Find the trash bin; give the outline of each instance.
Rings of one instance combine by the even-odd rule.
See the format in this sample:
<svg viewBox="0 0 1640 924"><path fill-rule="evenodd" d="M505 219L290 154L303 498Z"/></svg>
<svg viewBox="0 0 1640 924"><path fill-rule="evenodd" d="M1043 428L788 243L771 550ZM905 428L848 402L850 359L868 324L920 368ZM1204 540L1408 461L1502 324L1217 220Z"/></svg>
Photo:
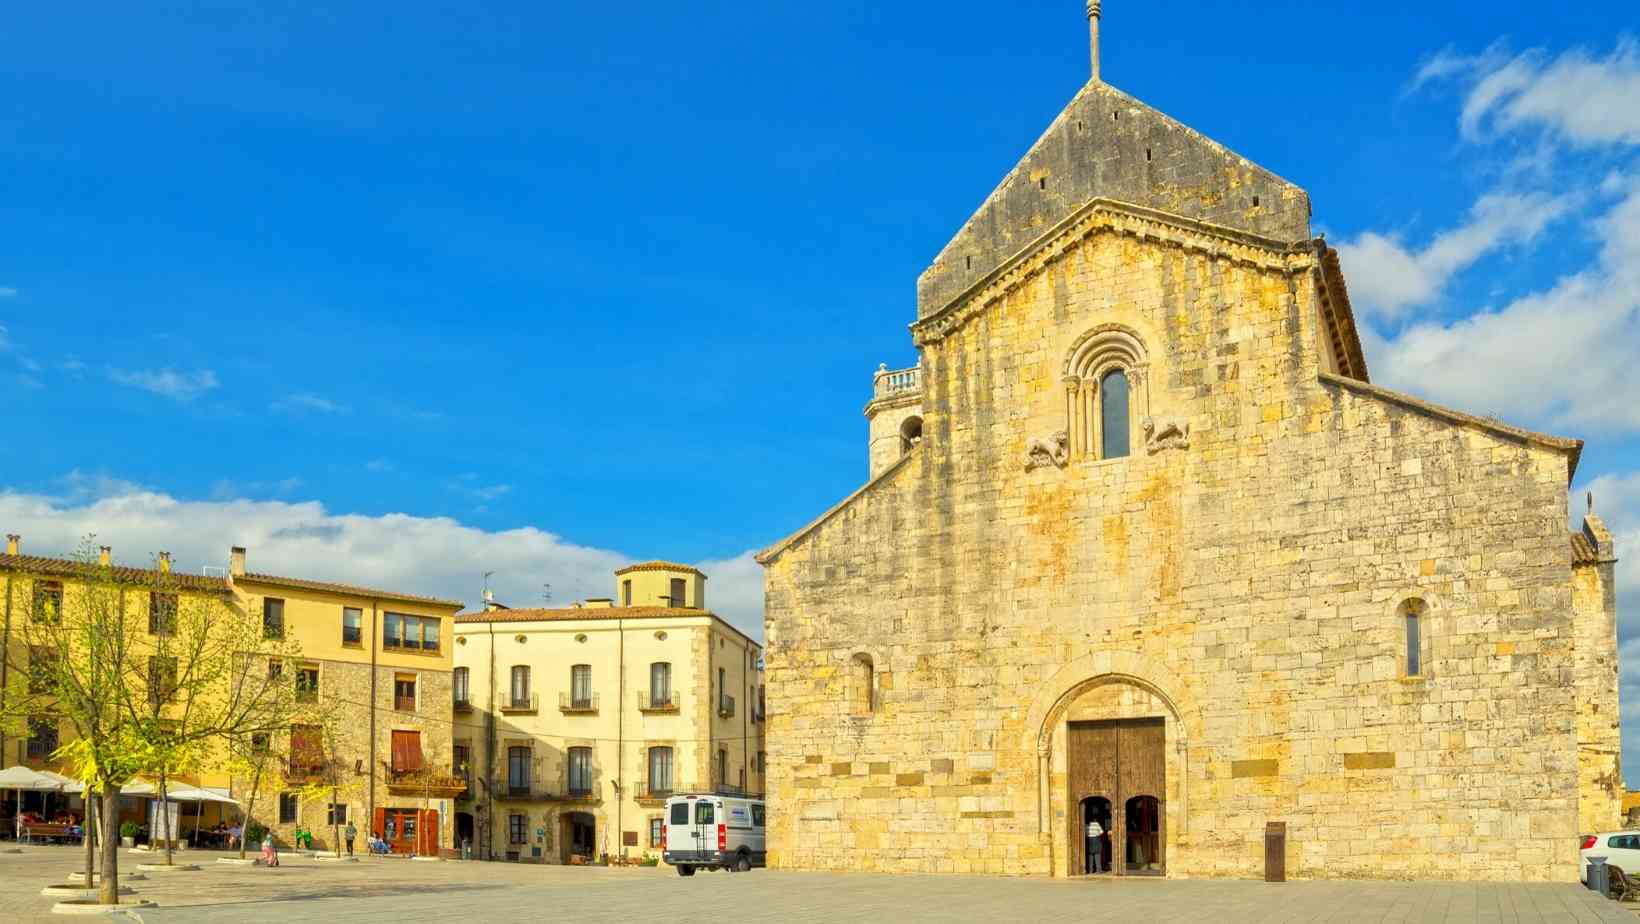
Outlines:
<svg viewBox="0 0 1640 924"><path fill-rule="evenodd" d="M1606 865L1607 857L1603 856L1589 856L1586 880L1587 888L1603 896L1609 896L1609 871Z"/></svg>

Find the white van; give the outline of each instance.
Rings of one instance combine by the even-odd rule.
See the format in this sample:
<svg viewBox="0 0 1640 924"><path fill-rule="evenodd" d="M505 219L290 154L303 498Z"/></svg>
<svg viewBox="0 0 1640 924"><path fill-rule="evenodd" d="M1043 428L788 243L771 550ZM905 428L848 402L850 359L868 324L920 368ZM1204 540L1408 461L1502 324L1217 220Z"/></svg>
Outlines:
<svg viewBox="0 0 1640 924"><path fill-rule="evenodd" d="M765 804L760 800L710 794L672 796L668 801L662 835L663 861L676 867L680 876L692 876L698 868L747 871L756 866L764 866L766 859L766 827Z"/></svg>

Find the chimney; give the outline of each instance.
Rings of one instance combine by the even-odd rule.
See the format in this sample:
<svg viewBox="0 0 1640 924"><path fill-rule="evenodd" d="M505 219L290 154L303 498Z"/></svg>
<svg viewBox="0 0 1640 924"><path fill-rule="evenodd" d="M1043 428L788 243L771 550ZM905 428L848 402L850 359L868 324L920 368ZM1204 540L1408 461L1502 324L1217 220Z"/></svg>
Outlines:
<svg viewBox="0 0 1640 924"><path fill-rule="evenodd" d="M494 599L494 594L492 590L486 588L483 593L484 608L486 612L492 612L498 609Z"/></svg>
<svg viewBox="0 0 1640 924"><path fill-rule="evenodd" d="M244 576L246 572L246 548L238 546L231 547L229 571L230 577L237 577Z"/></svg>
<svg viewBox="0 0 1640 924"><path fill-rule="evenodd" d="M111 562L111 547L106 545L100 546L99 557L99 564L104 567L110 566Z"/></svg>
<svg viewBox="0 0 1640 924"><path fill-rule="evenodd" d="M20 554L20 544L21 536L17 534L7 534L7 554L15 556Z"/></svg>
<svg viewBox="0 0 1640 924"><path fill-rule="evenodd" d="M1099 36L1102 0L1087 0L1087 13L1089 21L1092 80L1096 82L1100 81L1100 59Z"/></svg>
<svg viewBox="0 0 1640 924"><path fill-rule="evenodd" d="M170 552L160 552L158 555L158 570L163 574L169 574L172 570L172 558Z"/></svg>

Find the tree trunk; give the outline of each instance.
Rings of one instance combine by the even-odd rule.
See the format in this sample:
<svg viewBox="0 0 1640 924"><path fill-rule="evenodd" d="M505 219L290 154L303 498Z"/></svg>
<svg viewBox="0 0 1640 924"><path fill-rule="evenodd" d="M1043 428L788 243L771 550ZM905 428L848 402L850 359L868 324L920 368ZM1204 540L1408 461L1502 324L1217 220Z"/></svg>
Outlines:
<svg viewBox="0 0 1640 924"><path fill-rule="evenodd" d="M333 785L330 813L332 817L333 834L332 845L338 860L342 857L340 834L340 825L335 810L337 802L338 788Z"/></svg>
<svg viewBox="0 0 1640 924"><path fill-rule="evenodd" d="M95 812L96 796L88 787L84 792L85 815L82 826L85 856L85 888L92 888L94 883L95 859L94 860L95 842L94 832L96 828L94 820L100 813Z"/></svg>
<svg viewBox="0 0 1640 924"><path fill-rule="evenodd" d="M261 773L261 768L259 764L254 771L251 786L240 822L239 857L242 860L246 858L246 839L253 816L252 814L259 788Z"/></svg>
<svg viewBox="0 0 1640 924"><path fill-rule="evenodd" d="M172 848L172 840L174 833L171 829L169 807L167 799L167 778L165 773L161 772L159 779L159 800L160 827L163 834L165 849L165 862L168 866L173 863Z"/></svg>
<svg viewBox="0 0 1640 924"><path fill-rule="evenodd" d="M98 884L100 888L99 904L118 905L118 839L117 824L119 787L105 783L102 794L101 820L102 836L102 876Z"/></svg>

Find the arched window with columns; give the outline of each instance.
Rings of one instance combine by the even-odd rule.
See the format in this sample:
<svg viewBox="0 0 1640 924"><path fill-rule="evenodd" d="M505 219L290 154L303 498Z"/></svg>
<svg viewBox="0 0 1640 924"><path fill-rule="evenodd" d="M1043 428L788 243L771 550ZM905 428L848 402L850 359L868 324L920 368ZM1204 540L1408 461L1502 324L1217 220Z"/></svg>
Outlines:
<svg viewBox="0 0 1640 924"><path fill-rule="evenodd" d="M1142 342L1134 330L1110 323L1085 332L1068 350L1061 373L1066 392L1066 432L1071 435L1071 453L1077 459L1114 459L1130 456L1138 423L1148 411L1148 357Z"/></svg>

